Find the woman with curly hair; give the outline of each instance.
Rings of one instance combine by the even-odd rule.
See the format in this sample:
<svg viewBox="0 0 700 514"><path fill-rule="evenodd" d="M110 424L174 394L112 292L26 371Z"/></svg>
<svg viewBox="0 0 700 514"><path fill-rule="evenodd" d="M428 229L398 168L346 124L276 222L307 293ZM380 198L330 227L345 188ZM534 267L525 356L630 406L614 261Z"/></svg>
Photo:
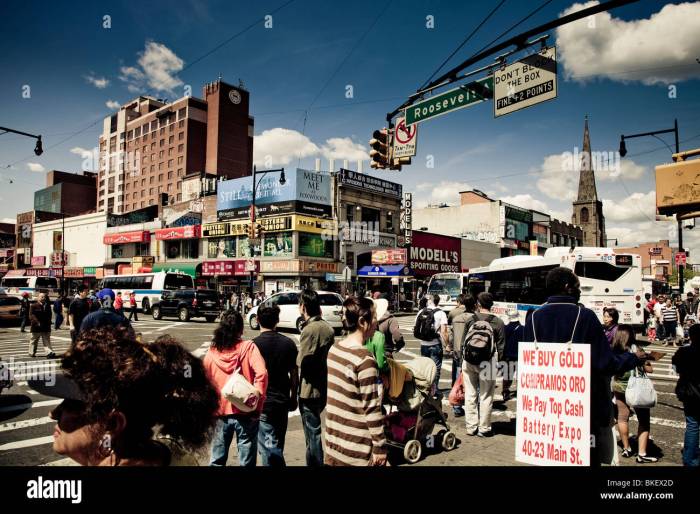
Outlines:
<svg viewBox="0 0 700 514"><path fill-rule="evenodd" d="M172 338L165 336L148 345L141 344L126 329L105 327L82 332L75 346L63 356L61 372L50 381L29 381L32 388L43 394L65 399L49 415L58 422L54 434L53 450L84 465L97 466L157 466L182 464L179 459L197 451L207 443L216 419L218 395L206 375L202 363Z"/></svg>
<svg viewBox="0 0 700 514"><path fill-rule="evenodd" d="M258 431L260 415L263 409L268 380L268 375L265 362L253 340L243 340L243 319L240 313L231 309L223 314L219 325L215 330L211 346L204 359L204 369L217 390L221 391L235 372L239 372L256 390L258 398L250 398L256 406L251 412L242 412L220 393L217 426L212 444L210 466L226 466L229 449L235 433L237 439L238 459L241 466L256 467Z"/></svg>

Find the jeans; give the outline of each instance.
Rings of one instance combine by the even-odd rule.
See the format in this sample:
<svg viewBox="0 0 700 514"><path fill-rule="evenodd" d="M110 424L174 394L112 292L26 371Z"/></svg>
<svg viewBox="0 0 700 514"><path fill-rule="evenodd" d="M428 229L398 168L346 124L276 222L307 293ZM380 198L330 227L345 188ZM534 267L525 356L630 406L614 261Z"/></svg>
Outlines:
<svg viewBox="0 0 700 514"><path fill-rule="evenodd" d="M665 338L670 339L676 339L676 333L677 321L664 321L663 326L664 324Z"/></svg>
<svg viewBox="0 0 700 514"><path fill-rule="evenodd" d="M699 425L700 417L697 412L691 412L686 409L685 411L686 423L686 428L684 440L683 454L683 462L684 466L696 467L700 466L700 442Z"/></svg>
<svg viewBox="0 0 700 514"><path fill-rule="evenodd" d="M129 316L128 320L131 321L133 316L134 321L138 321L137 307L135 306L133 307L131 307Z"/></svg>
<svg viewBox="0 0 700 514"><path fill-rule="evenodd" d="M323 464L323 450L321 436L321 414L325 406L325 401L318 399L300 399L299 406L306 444L306 460L307 466L314 467L321 467Z"/></svg>
<svg viewBox="0 0 700 514"><path fill-rule="evenodd" d="M27 325L30 324L29 319L29 318L23 316L21 319L21 331L24 332Z"/></svg>
<svg viewBox="0 0 700 514"><path fill-rule="evenodd" d="M248 415L230 415L220 417L217 422L211 448L211 455L210 466L225 466L228 458L229 449L235 432L237 440L238 457L240 466L245 467L256 467L259 418Z"/></svg>
<svg viewBox="0 0 700 514"><path fill-rule="evenodd" d="M434 387L435 395L439 395L439 383L441 371L443 356L443 350L441 344L429 346L421 345L421 356L431 358L435 362L437 369L434 382Z"/></svg>
<svg viewBox="0 0 700 514"><path fill-rule="evenodd" d="M54 328L55 330L59 330L62 324L63 324L64 318L62 314L56 313L55 316L55 323Z"/></svg>
<svg viewBox="0 0 700 514"><path fill-rule="evenodd" d="M283 453L284 449L288 420L288 410L280 408L272 412L268 413L262 412L260 419L258 437L258 449L261 456L263 466L280 467L286 466Z"/></svg>

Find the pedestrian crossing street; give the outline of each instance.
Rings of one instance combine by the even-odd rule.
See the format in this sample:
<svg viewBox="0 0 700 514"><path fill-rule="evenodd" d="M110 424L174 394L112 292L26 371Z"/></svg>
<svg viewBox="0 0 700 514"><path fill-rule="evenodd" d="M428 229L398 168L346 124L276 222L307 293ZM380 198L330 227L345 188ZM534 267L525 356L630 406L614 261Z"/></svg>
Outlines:
<svg viewBox="0 0 700 514"><path fill-rule="evenodd" d="M645 351L658 351L665 354L660 361L652 362L654 372L648 376L655 381L676 381L678 377L672 365L672 358L678 348L670 346L664 346L657 344L651 344L644 347ZM410 340L417 341L413 336L413 328L415 316L404 316L397 318L399 326L407 341ZM451 366L451 363L445 362L443 366Z"/></svg>

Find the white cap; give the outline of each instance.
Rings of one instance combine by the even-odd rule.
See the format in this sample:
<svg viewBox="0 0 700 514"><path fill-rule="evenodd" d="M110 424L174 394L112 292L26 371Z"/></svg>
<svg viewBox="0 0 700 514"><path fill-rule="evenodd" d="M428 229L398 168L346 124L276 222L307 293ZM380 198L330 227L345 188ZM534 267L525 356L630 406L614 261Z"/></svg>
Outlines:
<svg viewBox="0 0 700 514"><path fill-rule="evenodd" d="M380 320L386 313L389 307L389 303L387 299L382 298L378 299L374 299L373 301L375 305L377 320Z"/></svg>

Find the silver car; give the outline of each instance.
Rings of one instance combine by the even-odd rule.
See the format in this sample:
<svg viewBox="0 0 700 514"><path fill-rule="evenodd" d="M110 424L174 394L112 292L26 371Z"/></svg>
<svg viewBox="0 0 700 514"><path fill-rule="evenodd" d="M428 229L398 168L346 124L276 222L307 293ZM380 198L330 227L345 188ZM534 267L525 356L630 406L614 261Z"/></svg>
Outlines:
<svg viewBox="0 0 700 514"><path fill-rule="evenodd" d="M266 299L261 305L277 305L280 309L280 320L277 328L284 328L295 329L300 332L304 322L299 309L299 300L301 295L301 291L289 291L275 294ZM338 293L323 291L318 291L322 314L323 319L333 328L338 332L342 329L342 309L343 299ZM256 331L260 328L257 319L257 312L259 305L250 310L247 316L247 320L250 327Z"/></svg>

